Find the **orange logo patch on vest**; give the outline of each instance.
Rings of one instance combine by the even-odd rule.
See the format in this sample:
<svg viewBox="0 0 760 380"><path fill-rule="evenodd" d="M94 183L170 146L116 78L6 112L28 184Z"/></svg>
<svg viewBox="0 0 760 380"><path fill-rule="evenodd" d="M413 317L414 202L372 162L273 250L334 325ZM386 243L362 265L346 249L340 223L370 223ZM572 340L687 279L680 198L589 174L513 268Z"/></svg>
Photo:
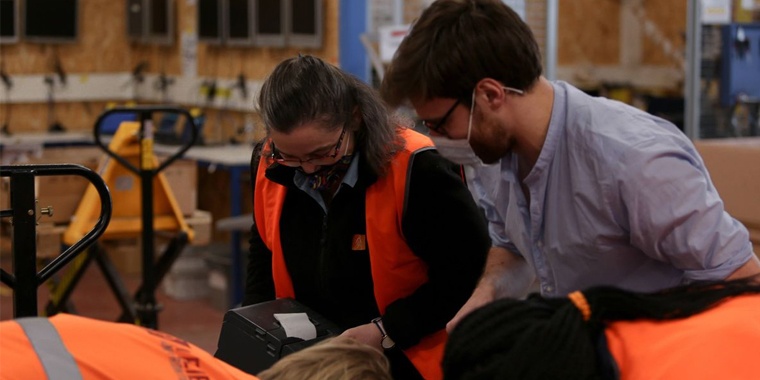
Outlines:
<svg viewBox="0 0 760 380"><path fill-rule="evenodd" d="M352 239L352 250L357 251L366 250L366 235L355 234Z"/></svg>

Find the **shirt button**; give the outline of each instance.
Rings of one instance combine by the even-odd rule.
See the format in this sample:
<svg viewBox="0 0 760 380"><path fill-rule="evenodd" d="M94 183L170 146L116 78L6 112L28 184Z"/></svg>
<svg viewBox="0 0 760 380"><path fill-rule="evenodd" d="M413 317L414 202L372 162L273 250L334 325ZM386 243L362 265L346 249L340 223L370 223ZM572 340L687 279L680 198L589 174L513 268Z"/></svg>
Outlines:
<svg viewBox="0 0 760 380"><path fill-rule="evenodd" d="M549 285L544 285L543 287L543 291L546 293L550 293L554 291L554 290L553 286Z"/></svg>
<svg viewBox="0 0 760 380"><path fill-rule="evenodd" d="M538 241L536 244L539 249L543 249L543 243L542 241Z"/></svg>

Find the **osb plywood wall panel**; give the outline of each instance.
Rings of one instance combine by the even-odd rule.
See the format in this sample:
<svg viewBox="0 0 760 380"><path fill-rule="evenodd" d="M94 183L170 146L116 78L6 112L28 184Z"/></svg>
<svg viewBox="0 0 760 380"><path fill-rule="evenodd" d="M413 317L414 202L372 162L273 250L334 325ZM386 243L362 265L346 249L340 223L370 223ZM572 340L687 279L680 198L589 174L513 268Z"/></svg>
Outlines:
<svg viewBox="0 0 760 380"><path fill-rule="evenodd" d="M174 33L174 43L167 46L159 45L131 44L130 67L134 67L143 62L147 62L147 73L163 73L167 75L174 76L182 74L181 71L180 49L181 43L181 31L189 29L191 31L195 30L196 16L195 6L190 4L185 0L174 0L176 15Z"/></svg>
<svg viewBox="0 0 760 380"><path fill-rule="evenodd" d="M665 43L670 44L672 51L685 59L685 39L687 16L687 2L682 0L645 0L643 3L645 17L651 21L659 31L658 35L662 35L662 39L647 37L645 31L642 30L642 37L643 41L642 48L642 64L647 65L652 65L675 66L679 64L676 60L672 58L672 54L667 54L665 50Z"/></svg>
<svg viewBox="0 0 760 380"><path fill-rule="evenodd" d="M242 112L218 110L219 109L206 109L204 112L205 119L203 133L206 142L212 143L231 142L241 142L250 143L261 140L266 134L265 128L258 114L246 114ZM251 123L253 131L246 131L246 124Z"/></svg>
<svg viewBox="0 0 760 380"><path fill-rule="evenodd" d="M546 36L546 14L547 10L546 5L546 0L527 0L526 3L525 16L526 22L530 27L539 46L542 56L545 56Z"/></svg>
<svg viewBox="0 0 760 380"><path fill-rule="evenodd" d="M559 27L558 40L558 65L593 64L605 65L610 64L617 64L619 60L619 28L620 0L568 0L559 2L558 19ZM532 30L542 53L545 54L546 38L546 20L547 4L546 0L525 0L525 11L526 21ZM412 22L420 15L426 4L427 0L404 0L404 22ZM664 8L670 13L678 13L678 10L672 10L671 3L682 3L680 0L666 0L664 1L651 1L655 8ZM669 22L666 17L655 21ZM685 19L685 8L683 8L683 19ZM677 26L673 25L674 30Z"/></svg>
<svg viewBox="0 0 760 380"><path fill-rule="evenodd" d="M56 121L62 125L68 130L75 131L91 131L98 115L106 109L106 102L70 102L55 104L53 115L55 116L53 121ZM46 105L32 104L14 104L11 109L9 130L14 133L17 132L42 133L48 130L50 123L48 107ZM0 114L4 120L7 108L4 105L0 110Z"/></svg>
<svg viewBox="0 0 760 380"><path fill-rule="evenodd" d="M173 45L167 46L139 44L129 41L126 36L126 8L124 0L79 0L79 42L72 44L46 45L21 42L17 44L0 45L0 59L6 72L11 75L44 74L53 73L54 59L57 55L65 71L71 73L106 73L129 72L139 63L148 62L147 73L164 73L171 76L182 75L180 52L182 33L196 30L196 1L175 0L176 24ZM210 47L203 43L198 43L198 77L233 78L243 73L248 80L262 80L281 61L300 53L317 55L334 64L338 62L338 0L324 0L324 36L322 49L233 48L221 47ZM89 131L105 106L104 102L80 102L56 104L56 116L69 131ZM10 109L11 121L8 129L12 132L42 132L48 129L47 105L43 103L30 104L13 104ZM225 119L234 118L234 125L239 125L244 118L241 112L225 112ZM0 121L4 121L9 109L4 106L0 108ZM234 128L226 128L222 138L229 138L235 133Z"/></svg>
<svg viewBox="0 0 760 380"><path fill-rule="evenodd" d="M619 30L620 0L573 0L571 1L560 1L558 21L558 42L557 65L567 65L592 64L597 65L613 65L619 63Z"/></svg>
<svg viewBox="0 0 760 380"><path fill-rule="evenodd" d="M404 2L403 12L404 12L403 18L403 22L411 24L419 17L426 6L427 2L423 0L408 0Z"/></svg>
<svg viewBox="0 0 760 380"><path fill-rule="evenodd" d="M54 55L57 54L65 71L82 73L91 72L116 72L128 70L129 64L129 50L125 34L125 17L126 8L123 1L107 0L79 0L79 38L78 43L53 45L22 43L6 45L0 45L3 63L6 71L11 75L48 73L53 71Z"/></svg>
<svg viewBox="0 0 760 380"><path fill-rule="evenodd" d="M334 64L338 63L338 0L324 0L323 5L324 16L323 45L321 49L289 48L257 48L253 49L220 47L201 42L198 46L198 75L208 77L234 78L242 73L249 79L264 79L274 68L281 61L295 56L300 53L316 55ZM187 11L192 13L191 19L195 17L195 8Z"/></svg>

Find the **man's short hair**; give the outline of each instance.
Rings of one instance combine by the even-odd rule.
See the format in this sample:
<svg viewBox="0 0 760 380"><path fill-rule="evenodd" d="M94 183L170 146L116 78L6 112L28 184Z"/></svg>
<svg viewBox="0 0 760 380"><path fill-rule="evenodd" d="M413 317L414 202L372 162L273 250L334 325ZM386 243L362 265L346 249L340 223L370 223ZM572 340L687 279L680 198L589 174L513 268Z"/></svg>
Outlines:
<svg viewBox="0 0 760 380"><path fill-rule="evenodd" d="M392 106L398 106L409 99L424 100L442 97L469 101L473 89L480 80L490 77L510 87L527 91L540 76L542 71L540 50L531 30L516 12L499 0L437 0L425 9L399 47L383 79L381 90L383 98Z"/></svg>

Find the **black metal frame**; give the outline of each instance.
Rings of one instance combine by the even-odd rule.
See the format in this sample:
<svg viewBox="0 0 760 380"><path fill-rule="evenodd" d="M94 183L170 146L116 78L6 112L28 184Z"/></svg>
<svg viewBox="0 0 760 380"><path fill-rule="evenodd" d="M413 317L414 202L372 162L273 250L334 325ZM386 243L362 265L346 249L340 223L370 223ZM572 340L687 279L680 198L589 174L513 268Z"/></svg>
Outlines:
<svg viewBox="0 0 760 380"><path fill-rule="evenodd" d="M112 208L110 193L105 183L99 175L84 166L72 164L48 164L46 165L24 165L0 166L0 177L10 177L10 192L11 210L0 210L0 217L12 217L13 229L12 251L13 275L0 268L0 280L14 290L14 317L36 316L38 307L37 300L37 288L103 234L110 220ZM79 241L67 249L37 272L36 251L36 236L37 214L34 185L34 176L56 176L58 175L78 175L84 177L94 185L101 199L101 212L95 226Z"/></svg>
<svg viewBox="0 0 760 380"><path fill-rule="evenodd" d="M139 176L141 182L142 248L142 283L135 295L135 304L133 309L122 304L124 312L119 320L124 321L135 321L145 327L158 328L158 312L161 307L156 303L155 292L158 285L180 253L187 241L187 234L181 231L170 243L156 263L154 241L155 241L153 199L154 198L153 183L154 177L176 160L182 157L186 151L194 145L198 137L198 126L190 113L185 109L167 106L140 106L136 107L119 107L108 110L100 115L94 125L94 135L95 143L107 154L127 169ZM162 162L157 168L145 167L144 155L153 153L143 151L143 139L154 139L154 129L152 125L152 114L161 112L166 113L175 113L184 115L191 126L192 135L190 141L179 147L177 151ZM118 113L137 114L140 125L139 134L140 158L138 167L134 166L126 159L110 149L103 141L101 137L101 126L106 117ZM103 268L103 255L98 255L101 268ZM112 290L119 286L110 283ZM145 128L150 122L151 127Z"/></svg>
<svg viewBox="0 0 760 380"><path fill-rule="evenodd" d="M118 321L136 323L153 329L158 329L158 312L162 308L156 301L155 290L188 241L187 233L181 231L172 238L164 251L156 262L153 199L153 180L155 176L184 154L196 142L198 135L198 125L188 111L180 108L164 106L140 106L142 107L115 108L102 113L95 123L94 132L95 143L106 153L130 171L139 176L141 182L142 240L142 282L136 291L132 302L125 286L113 264L96 240L103 234L111 217L112 210L110 192L100 176L86 167L71 164L2 166L2 176L11 176L11 210L2 210L1 217L13 217L14 227L14 275L1 271L0 278L14 290L14 308L16 317L37 315L37 287L74 258L80 251L89 246L86 255L76 262L73 272L63 281L55 284L45 311L49 316L64 311L72 311L69 298L87 268L94 258L123 310ZM73 174L82 175L95 185L101 197L101 215L93 230L42 269L40 273L36 273L36 217L34 183L34 176ZM153 138L153 129L146 127L153 114L158 112L183 114L192 127L192 138L156 168L145 167L144 154L153 154L143 151L143 139ZM140 128L139 132L140 164L136 167L108 147L101 138L101 127L106 117L115 113L139 114Z"/></svg>

